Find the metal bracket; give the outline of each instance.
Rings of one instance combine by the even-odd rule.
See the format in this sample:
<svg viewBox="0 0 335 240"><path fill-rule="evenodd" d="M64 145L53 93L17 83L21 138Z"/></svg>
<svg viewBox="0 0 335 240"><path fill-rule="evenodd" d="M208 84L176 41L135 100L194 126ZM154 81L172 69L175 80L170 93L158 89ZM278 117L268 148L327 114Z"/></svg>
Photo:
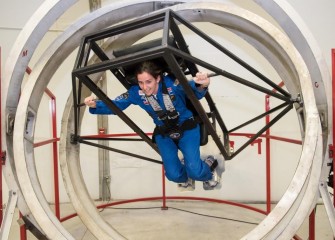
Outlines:
<svg viewBox="0 0 335 240"><path fill-rule="evenodd" d="M27 230L29 230L37 239L44 240L48 240L48 239L33 223L27 218L29 217L23 216L22 218L24 222L24 224Z"/></svg>
<svg viewBox="0 0 335 240"><path fill-rule="evenodd" d="M13 113L9 113L8 115L7 113L6 120L6 131L8 135L13 135L14 124L15 120L15 114Z"/></svg>
<svg viewBox="0 0 335 240"><path fill-rule="evenodd" d="M70 143L73 144L77 144L78 142L78 138L80 137L76 136L78 135L72 134L70 136Z"/></svg>
<svg viewBox="0 0 335 240"><path fill-rule="evenodd" d="M333 236L335 237L335 211L329 192L328 193L327 183L321 182L319 186L319 190L328 216L331 227L333 232Z"/></svg>

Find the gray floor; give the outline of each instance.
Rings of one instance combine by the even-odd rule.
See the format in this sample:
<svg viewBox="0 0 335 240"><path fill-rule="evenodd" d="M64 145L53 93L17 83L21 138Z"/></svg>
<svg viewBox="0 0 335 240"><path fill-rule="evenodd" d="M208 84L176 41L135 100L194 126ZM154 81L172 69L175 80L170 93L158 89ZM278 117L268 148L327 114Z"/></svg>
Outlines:
<svg viewBox="0 0 335 240"><path fill-rule="evenodd" d="M112 208L108 208L101 210L102 216L120 233L130 240L169 240L174 239L179 240L190 239L194 240L239 239L256 226L264 217L262 214L241 208L223 204L198 201L167 201L168 210L161 210L162 202L142 202L119 205ZM323 204L317 206L316 217L316 232L315 239L326 240L334 239L332 235L332 231ZM96 239L81 222L79 218L75 217L63 223L66 228L73 235L75 239L82 240L94 240ZM17 212L13 221L9 239L12 240L20 239L19 228L17 221ZM308 221L305 222L297 234L302 239L308 239ZM73 213L72 204L63 204L61 208L61 215L64 216ZM251 204L253 206L264 210L264 204ZM32 234L28 232L27 239L36 239Z"/></svg>

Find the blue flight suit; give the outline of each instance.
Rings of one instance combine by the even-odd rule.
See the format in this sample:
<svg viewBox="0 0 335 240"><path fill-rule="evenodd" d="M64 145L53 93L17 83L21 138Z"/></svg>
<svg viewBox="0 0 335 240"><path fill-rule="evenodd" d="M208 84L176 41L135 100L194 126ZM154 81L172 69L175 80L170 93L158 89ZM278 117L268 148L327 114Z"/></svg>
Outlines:
<svg viewBox="0 0 335 240"><path fill-rule="evenodd" d="M159 134L155 135L155 140L162 158L166 177L171 181L179 183L187 182L188 178L200 181L207 181L212 179L212 173L209 167L200 157L200 131L198 123L195 128L184 131L182 136L176 144L170 137ZM157 115L145 96L145 95L138 85L134 85L127 92L117 97L113 102L119 109L123 110L132 104L138 105L150 114L157 126L162 126L163 122L159 120ZM179 125L193 116L192 112L186 108L186 95L182 87L177 80L169 76L164 76L164 81L175 108L179 115ZM101 101L96 101L96 108L89 108L89 112L93 114L114 114L112 110ZM194 81L192 79L189 83L197 98L200 99L206 94L207 90L197 88ZM160 81L156 100L164 111L165 107L163 102L162 83ZM182 164L178 156L178 149L182 152L184 161Z"/></svg>

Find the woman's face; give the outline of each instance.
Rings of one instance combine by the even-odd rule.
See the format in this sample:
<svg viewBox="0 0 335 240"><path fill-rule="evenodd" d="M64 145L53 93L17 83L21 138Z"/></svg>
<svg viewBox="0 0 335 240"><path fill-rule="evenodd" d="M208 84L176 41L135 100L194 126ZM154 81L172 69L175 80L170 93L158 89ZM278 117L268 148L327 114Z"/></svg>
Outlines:
<svg viewBox="0 0 335 240"><path fill-rule="evenodd" d="M150 74L146 72L143 72L137 75L137 77L138 83L140 87L147 97L154 94L157 94L159 86L160 76L159 76L156 78L155 78Z"/></svg>

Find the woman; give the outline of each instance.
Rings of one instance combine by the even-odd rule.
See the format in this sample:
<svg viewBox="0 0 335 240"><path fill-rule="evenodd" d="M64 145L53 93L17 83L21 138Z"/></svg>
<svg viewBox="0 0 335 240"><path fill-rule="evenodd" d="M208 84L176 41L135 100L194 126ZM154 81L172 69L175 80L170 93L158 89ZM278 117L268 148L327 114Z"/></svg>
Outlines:
<svg viewBox="0 0 335 240"><path fill-rule="evenodd" d="M190 179L202 181L210 187L214 187L219 183L215 180L214 171L218 164L217 160L210 156L203 162L200 157L200 131L198 123L194 120L192 112L186 106L186 95L182 87L176 79L170 75L163 75L160 67L151 61L147 61L140 64L134 73L138 81L138 85L133 86L125 93L116 98L113 102L119 109L124 110L131 104L138 105L147 112L148 112L153 119L156 126L153 136L153 139L157 145L164 164L165 174L168 179L177 183L182 187L187 187L191 183ZM198 72L193 80L189 81L190 86L198 99L201 99L206 94L210 80L206 73L202 73ZM97 101L92 97L86 97L85 103L89 108L90 113L95 114L115 114L101 101ZM183 162L178 158L178 149L183 153Z"/></svg>

